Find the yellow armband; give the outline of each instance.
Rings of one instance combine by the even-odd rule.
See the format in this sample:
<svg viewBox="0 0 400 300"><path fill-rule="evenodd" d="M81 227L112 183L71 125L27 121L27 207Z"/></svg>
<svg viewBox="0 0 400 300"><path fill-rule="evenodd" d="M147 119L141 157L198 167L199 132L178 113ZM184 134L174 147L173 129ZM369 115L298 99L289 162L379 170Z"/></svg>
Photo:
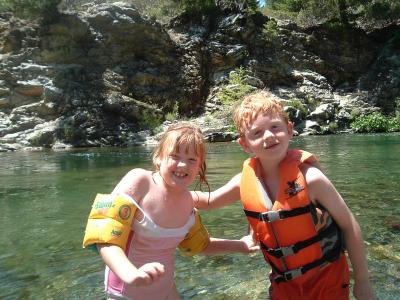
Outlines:
<svg viewBox="0 0 400 300"><path fill-rule="evenodd" d="M179 249L184 256L192 256L197 254L204 250L208 246L210 239L209 234L207 230L201 222L200 213L196 210L195 213L195 224L191 228L187 234L185 238L178 246Z"/></svg>
<svg viewBox="0 0 400 300"><path fill-rule="evenodd" d="M118 245L123 249L125 249L131 228L132 221L137 208L132 198L127 195L121 194L112 195L108 194L97 194L90 212L86 228L83 243L84 248L97 243L105 243Z"/></svg>

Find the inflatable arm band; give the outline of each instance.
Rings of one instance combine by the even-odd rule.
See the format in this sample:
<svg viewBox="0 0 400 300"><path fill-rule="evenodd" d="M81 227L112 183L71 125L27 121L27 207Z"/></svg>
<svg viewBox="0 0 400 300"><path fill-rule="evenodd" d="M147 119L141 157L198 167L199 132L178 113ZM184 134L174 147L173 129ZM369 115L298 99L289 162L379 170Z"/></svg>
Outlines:
<svg viewBox="0 0 400 300"><path fill-rule="evenodd" d="M184 240L178 245L178 249L180 250L182 255L187 256L192 256L197 254L201 252L208 246L210 239L209 234L207 230L201 222L200 213L196 210L195 213L195 224L191 228L187 234Z"/></svg>
<svg viewBox="0 0 400 300"><path fill-rule="evenodd" d="M97 194L90 212L86 228L83 243L84 248L100 243L114 244L119 246L123 249L125 249L131 228L133 218L137 208L130 197L128 195L118 194L113 195L107 194Z"/></svg>

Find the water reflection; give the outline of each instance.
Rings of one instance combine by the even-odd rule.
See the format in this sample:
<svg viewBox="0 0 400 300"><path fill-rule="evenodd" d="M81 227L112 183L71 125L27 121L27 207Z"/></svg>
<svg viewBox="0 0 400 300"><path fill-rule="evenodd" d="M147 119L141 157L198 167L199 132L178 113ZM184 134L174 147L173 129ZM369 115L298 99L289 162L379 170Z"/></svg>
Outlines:
<svg viewBox="0 0 400 300"><path fill-rule="evenodd" d="M24 152L0 154L0 203L1 207L0 222L1 229L0 240L2 247L0 254L0 299L104 299L102 291L103 267L101 260L95 253L80 249L86 220L93 198L97 192L109 193L123 175L133 167L151 168L150 156L152 148L138 148L122 149L110 148L106 149L84 149L65 152ZM320 159L329 177L343 196L361 224L368 250L368 258L374 286L380 299L400 299L400 243L399 232L400 198L397 189L400 172L400 158L398 154L400 140L398 135L357 135L352 136L304 137L295 139L292 145L315 153ZM177 255L176 279L183 299L267 299L268 270L260 254L245 256L236 254L227 256L185 258ZM241 170L243 160L247 157L235 143L210 144L208 162L208 178L213 189L223 184ZM246 221L238 203L230 207L203 213L203 218L213 236L240 238L246 230Z"/></svg>

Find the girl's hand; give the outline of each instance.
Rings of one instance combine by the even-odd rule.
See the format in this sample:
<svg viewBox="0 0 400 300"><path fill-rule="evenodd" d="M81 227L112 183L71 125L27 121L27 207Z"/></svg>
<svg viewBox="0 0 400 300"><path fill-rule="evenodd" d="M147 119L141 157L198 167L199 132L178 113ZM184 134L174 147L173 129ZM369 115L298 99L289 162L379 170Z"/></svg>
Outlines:
<svg viewBox="0 0 400 300"><path fill-rule="evenodd" d="M152 262L154 263L148 263L137 269L137 271L132 279L129 283L130 284L134 286L147 286L153 283L158 280L164 275L165 271L164 265L161 264L156 262Z"/></svg>
<svg viewBox="0 0 400 300"><path fill-rule="evenodd" d="M259 246L257 241L254 239L252 233L241 238L240 241L242 241L244 246L244 253L253 253L258 251L259 249L260 251L260 246Z"/></svg>

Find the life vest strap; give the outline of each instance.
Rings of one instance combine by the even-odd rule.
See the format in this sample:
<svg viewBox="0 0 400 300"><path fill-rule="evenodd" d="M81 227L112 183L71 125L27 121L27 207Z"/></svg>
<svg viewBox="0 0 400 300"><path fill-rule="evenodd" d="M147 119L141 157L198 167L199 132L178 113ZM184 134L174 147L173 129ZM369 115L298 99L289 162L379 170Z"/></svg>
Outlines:
<svg viewBox="0 0 400 300"><path fill-rule="evenodd" d="M261 241L261 248L263 249L269 254L277 258L279 258L284 257L292 255L305 248L315 243L320 241L325 237L329 235L336 230L337 230L337 225L333 222L332 221L330 225L319 232L314 236L310 238L303 241L300 241L293 245L283 247L275 248L270 248L263 243Z"/></svg>
<svg viewBox="0 0 400 300"><path fill-rule="evenodd" d="M295 208L291 210L277 210L275 211L273 210L265 212L260 212L252 211L244 209L246 216L258 219L259 220L265 222L273 222L279 220L304 214L312 212L311 211L311 205L306 205L306 206Z"/></svg>
<svg viewBox="0 0 400 300"><path fill-rule="evenodd" d="M282 282L286 282L296 278L304 274L310 270L323 264L327 262L331 262L339 258L340 254L343 248L339 245L334 248L328 253L320 258L314 261L299 268L286 271L287 272L281 272L277 269L275 265L270 262L272 268L274 274L275 272L275 277L272 279L278 283Z"/></svg>

